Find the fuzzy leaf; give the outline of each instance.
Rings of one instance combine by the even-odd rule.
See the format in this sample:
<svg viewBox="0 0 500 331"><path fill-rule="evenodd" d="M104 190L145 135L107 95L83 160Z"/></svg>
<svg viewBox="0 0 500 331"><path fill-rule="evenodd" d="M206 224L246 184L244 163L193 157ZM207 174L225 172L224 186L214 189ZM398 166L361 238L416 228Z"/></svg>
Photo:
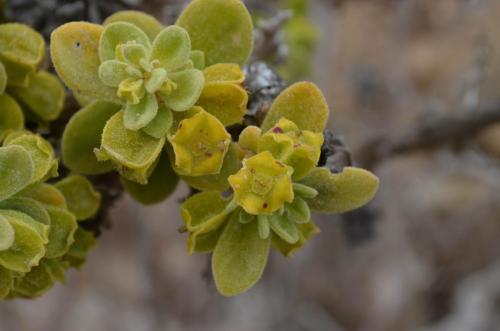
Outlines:
<svg viewBox="0 0 500 331"><path fill-rule="evenodd" d="M181 14L176 24L187 30L191 39L192 49L204 51L207 66L218 63L237 63L242 65L246 62L252 51L253 45L253 27L251 18L244 4L238 0L193 0L185 9Z"/></svg>
<svg viewBox="0 0 500 331"><path fill-rule="evenodd" d="M239 123L241 122L246 111L248 100L248 95L245 89L236 84L221 82L213 82L205 84L205 85L197 104L220 120L224 126L228 126Z"/></svg>
<svg viewBox="0 0 500 331"><path fill-rule="evenodd" d="M299 239L299 233L296 226L295 222L290 219L285 215L272 215L269 219L270 226L276 235L277 235L286 242L290 244L295 244Z"/></svg>
<svg viewBox="0 0 500 331"><path fill-rule="evenodd" d="M271 238L261 239L259 235L256 222L245 224L238 222L238 213L233 214L217 243L212 258L212 267L215 283L218 290L223 296L232 296L240 294L252 287L261 277L268 260Z"/></svg>
<svg viewBox="0 0 500 331"><path fill-rule="evenodd" d="M299 239L296 243L292 244L289 243L280 238L277 234L272 234L272 244L274 248L281 252L284 256L288 257L292 257L295 252L300 249L311 239L313 235L320 233L319 229L311 220L310 222L301 224L295 224L299 234Z"/></svg>
<svg viewBox="0 0 500 331"><path fill-rule="evenodd" d="M112 103L102 101L98 101L88 105L75 114L66 125L62 139L62 158L64 165L74 172L89 175L93 175L105 173L113 169L111 162L98 162L93 150L99 147L101 142L101 135L106 123L110 117L120 110L120 106Z"/></svg>
<svg viewBox="0 0 500 331"><path fill-rule="evenodd" d="M244 82L245 76L239 65L234 63L218 63L204 69L203 71L205 78L206 82L223 82L237 84L241 84Z"/></svg>
<svg viewBox="0 0 500 331"><path fill-rule="evenodd" d="M143 129L144 132L151 136L159 139L165 137L172 127L174 122L172 111L164 107L159 107L157 114L153 120L146 126Z"/></svg>
<svg viewBox="0 0 500 331"><path fill-rule="evenodd" d="M64 196L61 191L54 186L50 184L44 183L38 183L40 184L33 185L29 187L20 193L20 196L30 198L35 200L45 205L53 206L65 209L67 208L66 201Z"/></svg>
<svg viewBox="0 0 500 331"><path fill-rule="evenodd" d="M103 131L101 146L96 152L98 159L106 161L111 160L115 165L122 176L141 184L145 184L154 167L154 163L162 150L165 143L165 138L158 139L152 137L141 131L133 131L126 129L123 123L123 112L118 112L109 119Z"/></svg>
<svg viewBox="0 0 500 331"><path fill-rule="evenodd" d="M2 267L0 267L0 299L2 299L6 298L12 288L13 288L14 284L14 278L12 272Z"/></svg>
<svg viewBox="0 0 500 331"><path fill-rule="evenodd" d="M379 182L378 178L370 172L363 169L351 167L345 167L341 173L337 174L333 174L326 168L321 167L313 169L308 176L300 182L316 190L320 193L314 198L306 200L310 208L314 211L328 213L343 213L358 208L372 200L378 188Z"/></svg>
<svg viewBox="0 0 500 331"><path fill-rule="evenodd" d="M48 213L42 204L34 199L25 197L13 197L0 202L0 209L5 209L17 211L25 214L29 216L38 222L46 225L50 225L50 217Z"/></svg>
<svg viewBox="0 0 500 331"><path fill-rule="evenodd" d="M145 205L149 205L162 202L172 194L177 186L178 181L178 177L172 168L167 154L163 153L160 157L159 161L152 173L146 185L142 185L124 178L121 178L121 182L125 190L137 201Z"/></svg>
<svg viewBox="0 0 500 331"><path fill-rule="evenodd" d="M98 75L100 80L106 85L112 87L119 87L120 83L131 76L127 69L130 66L126 63L118 60L112 59L113 60L108 60L101 63L98 69Z"/></svg>
<svg viewBox="0 0 500 331"><path fill-rule="evenodd" d="M156 117L158 109L158 104L155 95L147 93L138 104L127 104L124 110L124 116L123 114L125 128L136 131L141 129L148 125L152 120Z"/></svg>
<svg viewBox="0 0 500 331"><path fill-rule="evenodd" d="M175 111L185 111L193 107L201 95L204 85L204 77L202 71L195 69L186 70L169 74L169 78L177 85L177 88L164 98L165 105Z"/></svg>
<svg viewBox="0 0 500 331"><path fill-rule="evenodd" d="M290 204L286 205L287 216L292 222L299 223L305 223L309 221L311 217L310 210L305 200L298 197L295 197L294 201Z"/></svg>
<svg viewBox="0 0 500 331"><path fill-rule="evenodd" d="M262 134L262 132L260 128L255 126L247 126L240 134L238 140L238 145L243 149L249 151L253 153L257 153L258 143L260 138Z"/></svg>
<svg viewBox="0 0 500 331"><path fill-rule="evenodd" d="M85 22L73 22L62 25L51 33L51 57L58 75L66 85L80 96L85 98L115 102L120 104L120 100L116 95L115 89L105 85L99 78L98 73L98 69L101 62L98 53L98 48L99 40L103 30L102 26Z"/></svg>
<svg viewBox="0 0 500 331"><path fill-rule="evenodd" d="M222 192L229 188L228 177L236 172L240 169L241 165L241 161L238 150L237 146L233 143L230 144L219 173L214 175L194 176L180 176L188 185L196 189L201 190L216 190ZM176 170L174 166L174 170Z"/></svg>
<svg viewBox="0 0 500 331"><path fill-rule="evenodd" d="M101 200L101 194L95 190L89 180L82 176L78 175L71 175L56 183L55 187L61 191L65 198L68 210L75 215L77 220L85 220L94 216L100 208Z"/></svg>
<svg viewBox="0 0 500 331"><path fill-rule="evenodd" d="M23 147L17 146L9 146L5 147L0 147L0 201L4 200L12 196L22 190L31 183L35 173L35 165L29 153Z"/></svg>
<svg viewBox="0 0 500 331"><path fill-rule="evenodd" d="M0 210L0 215L9 220L11 219L15 219L27 225L32 229L37 232L37 233L42 239L45 245L48 241L49 225L39 222L34 219L30 216L24 213L14 210Z"/></svg>
<svg viewBox="0 0 500 331"><path fill-rule="evenodd" d="M204 192L200 192L189 198L181 205L181 214L187 228L188 232L206 233L216 229L226 219L228 212L226 209L230 202L230 200L224 199L218 191L206 191Z"/></svg>
<svg viewBox="0 0 500 331"><path fill-rule="evenodd" d="M115 22L127 22L135 25L145 32L150 39L152 41L156 36L163 28L160 22L159 22L152 16L139 11L129 10L117 12L110 16L104 21L103 25L108 25Z"/></svg>
<svg viewBox="0 0 500 331"><path fill-rule="evenodd" d="M0 142L5 138L9 131L14 130L21 130L24 126L24 116L22 111L20 107L14 99L7 94L2 94L0 97Z"/></svg>
<svg viewBox="0 0 500 331"><path fill-rule="evenodd" d="M38 117L45 121L52 121L58 118L63 110L65 98L65 92L63 86L57 77L45 71L40 71L30 74L29 78L30 82L28 88L23 88L17 87L9 89L10 94L11 93L24 104Z"/></svg>
<svg viewBox="0 0 500 331"><path fill-rule="evenodd" d="M321 91L315 84L307 82L300 82L292 85L280 93L273 103L261 127L264 132L270 129L283 117L295 123L301 129L316 132L322 132L326 125L329 113L329 109L325 99Z"/></svg>
<svg viewBox="0 0 500 331"><path fill-rule="evenodd" d="M127 44L127 42L137 43L143 45L148 49L150 49L151 45L150 41L146 34L139 28L133 24L125 22L115 22L105 26L99 41L98 51L101 62L109 60L115 59L117 46L121 44Z"/></svg>
<svg viewBox="0 0 500 331"><path fill-rule="evenodd" d="M15 234L14 242L10 249L0 252L0 266L16 272L28 272L33 266L37 265L45 253L44 242L38 233L30 226L15 218L7 216L7 218L13 229Z"/></svg>
<svg viewBox="0 0 500 331"><path fill-rule="evenodd" d="M196 252L199 253L206 253L211 252L214 250L217 243L225 227L225 222L222 225L211 231L206 233L190 233L187 244L188 253L191 254Z"/></svg>
<svg viewBox="0 0 500 331"><path fill-rule="evenodd" d="M63 256L67 252L74 241L74 234L78 227L75 217L73 214L66 210L55 206L45 206L51 219L51 224L49 232L49 241L46 247L46 252L45 257L50 258L55 258Z"/></svg>
<svg viewBox="0 0 500 331"><path fill-rule="evenodd" d="M57 175L57 161L55 157L55 153L49 142L48 142L40 136L32 134L25 134L9 141L5 146L11 146L13 145L22 147L29 153L34 165L34 175L31 182L34 183L43 179L48 176L52 177Z"/></svg>
<svg viewBox="0 0 500 331"><path fill-rule="evenodd" d="M28 75L32 72L36 70L36 68L43 59L45 52L45 43L43 37L37 32L25 24L11 23L7 24L0 24L0 59L5 67L8 79L7 84L10 86L22 86L26 87L29 83L29 79Z"/></svg>
<svg viewBox="0 0 500 331"><path fill-rule="evenodd" d="M205 67L205 57L203 52L202 51L194 50L190 52L190 59L193 63L194 68L201 70L203 70Z"/></svg>
<svg viewBox="0 0 500 331"><path fill-rule="evenodd" d="M8 249L14 244L15 236L14 230L10 223L9 223L8 219L0 214L0 251L4 251Z"/></svg>
<svg viewBox="0 0 500 331"><path fill-rule="evenodd" d="M189 36L186 30L178 26L168 26L159 33L154 40L153 43L149 60L151 61L155 60L159 60L162 68L168 71L171 71L179 68L185 65L186 61L190 58L191 44Z"/></svg>
<svg viewBox="0 0 500 331"><path fill-rule="evenodd" d="M64 255L63 260L68 262L71 267L78 268L83 264L87 257L91 249L96 246L97 242L94 236L91 232L85 230L79 227L75 233L74 238L74 242L71 246L67 253Z"/></svg>
<svg viewBox="0 0 500 331"><path fill-rule="evenodd" d="M15 294L21 297L28 298L34 298L39 297L49 291L54 286L54 282L57 280L52 271L56 266L60 266L61 262L50 259L42 259L39 265L32 268L30 272L25 275L21 278L17 279L15 283L14 290Z"/></svg>
<svg viewBox="0 0 500 331"><path fill-rule="evenodd" d="M2 95L5 91L5 89L7 85L7 74L5 68L5 67L0 61L0 95Z"/></svg>

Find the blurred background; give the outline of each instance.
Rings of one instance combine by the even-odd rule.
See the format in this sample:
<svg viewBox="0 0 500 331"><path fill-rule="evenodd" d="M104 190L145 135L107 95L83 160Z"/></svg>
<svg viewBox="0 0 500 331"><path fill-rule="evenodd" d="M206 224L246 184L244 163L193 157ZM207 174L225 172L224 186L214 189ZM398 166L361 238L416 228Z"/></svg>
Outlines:
<svg viewBox="0 0 500 331"><path fill-rule="evenodd" d="M332 111L329 124L335 135L345 140L355 165L368 168L381 178L380 189L373 203L355 212L342 215L315 217L322 232L291 260L273 252L262 280L250 291L235 298L223 298L217 293L210 278L209 255L187 256L184 236L176 231L182 225L177 204L189 191L183 186L164 204L144 208L126 196L113 205L110 226L80 272L71 271L64 286L60 285L39 300L0 302L0 331L53 331L232 330L433 331L500 331L500 123L500 91L500 0L257 0L245 1L256 18L256 51L253 60L267 60L287 82L307 79L317 83L324 92ZM142 0L100 1L12 0L3 3L10 19L28 23L48 36L53 28L69 20L88 20L99 22L117 9L141 9L170 24L186 3L182 1Z"/></svg>

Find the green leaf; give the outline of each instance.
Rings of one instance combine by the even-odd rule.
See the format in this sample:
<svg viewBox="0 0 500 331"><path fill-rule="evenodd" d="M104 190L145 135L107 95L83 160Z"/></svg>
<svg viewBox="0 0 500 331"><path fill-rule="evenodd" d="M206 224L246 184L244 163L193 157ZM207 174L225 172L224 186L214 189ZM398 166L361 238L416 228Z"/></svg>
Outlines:
<svg viewBox="0 0 500 331"><path fill-rule="evenodd" d="M45 206L51 219L51 224L49 232L49 241L46 247L46 252L45 257L50 258L55 258L63 256L67 252L74 241L74 235L78 227L77 222L74 215L65 209L53 206Z"/></svg>
<svg viewBox="0 0 500 331"><path fill-rule="evenodd" d="M194 68L201 70L203 70L205 67L205 57L203 52L202 51L194 50L190 52L190 59L193 63Z"/></svg>
<svg viewBox="0 0 500 331"><path fill-rule="evenodd" d="M167 153L162 153L159 161L152 173L146 185L142 185L124 178L121 178L121 182L125 190L137 201L143 204L148 205L159 203L163 201L171 195L177 186L178 180L178 176L172 169Z"/></svg>
<svg viewBox="0 0 500 331"><path fill-rule="evenodd" d="M184 66L186 62L190 58L191 44L189 36L186 30L178 26L168 26L159 33L154 40L153 43L149 60L151 61L155 60L159 60L161 66L169 72L173 70L178 69Z"/></svg>
<svg viewBox="0 0 500 331"><path fill-rule="evenodd" d="M14 284L14 278L12 272L2 267L0 267L0 299L2 299L6 298L12 288L13 288Z"/></svg>
<svg viewBox="0 0 500 331"><path fill-rule="evenodd" d="M235 143L231 143L226 154L221 168L219 174L199 176L179 176L190 186L199 190L214 190L222 192L229 188L228 177L238 171L241 166L241 160L239 154L238 148ZM175 165L173 169L177 171Z"/></svg>
<svg viewBox="0 0 500 331"><path fill-rule="evenodd" d="M62 158L64 165L74 172L89 175L93 175L105 173L112 170L113 167L111 162L99 162L94 153L94 149L99 147L101 142L101 135L106 123L110 117L120 110L120 106L112 103L102 101L98 101L90 104L79 111L70 119L65 128L62 139Z"/></svg>
<svg viewBox="0 0 500 331"><path fill-rule="evenodd" d="M195 253L206 253L211 252L214 250L217 243L225 227L226 222L222 224L222 225L211 231L206 233L190 233L188 240L187 246L189 254Z"/></svg>
<svg viewBox="0 0 500 331"><path fill-rule="evenodd" d="M244 82L245 76L239 65L234 63L218 63L204 69L203 71L205 78L206 82L214 83L217 82L221 82L237 84L241 84Z"/></svg>
<svg viewBox="0 0 500 331"><path fill-rule="evenodd" d="M251 54L253 46L253 27L251 18L244 4L238 0L193 0L185 9L181 14L176 24L187 30L191 39L192 49L204 51L207 66L218 63L237 63L241 65L245 63Z"/></svg>
<svg viewBox="0 0 500 331"><path fill-rule="evenodd" d="M62 25L51 33L51 57L58 75L65 84L78 95L85 98L115 102L120 104L120 100L116 95L116 89L105 85L99 78L98 73L98 69L101 62L98 53L98 48L99 40L103 30L102 26L85 22L73 22Z"/></svg>
<svg viewBox="0 0 500 331"><path fill-rule="evenodd" d="M4 251L8 249L14 244L15 236L14 230L7 218L1 215L0 216L0 251Z"/></svg>
<svg viewBox="0 0 500 331"><path fill-rule="evenodd" d="M300 82L292 85L280 93L273 103L261 127L264 132L270 129L283 117L293 122L301 129L316 132L322 132L326 125L329 113L329 109L325 99L320 89L315 84L307 82Z"/></svg>
<svg viewBox="0 0 500 331"><path fill-rule="evenodd" d="M245 89L238 85L232 83L218 82L210 82L205 84L202 92L197 102L197 104L220 120L224 126L228 126L239 123L242 121L247 109L248 95Z"/></svg>
<svg viewBox="0 0 500 331"><path fill-rule="evenodd" d="M32 267L37 265L45 253L44 242L40 236L32 227L13 217L6 217L14 230L15 238L13 245L7 250L0 252L0 265L10 270L17 272L28 272Z"/></svg>
<svg viewBox="0 0 500 331"><path fill-rule="evenodd" d="M0 201L4 200L12 196L22 190L31 183L35 172L35 167L32 159L29 153L23 147L17 146L8 146L6 147L0 147Z"/></svg>
<svg viewBox="0 0 500 331"><path fill-rule="evenodd" d="M295 252L303 247L312 237L320 232L319 228L311 221L307 223L301 224L296 224L296 227L299 233L299 239L296 243L292 244L289 243L280 238L281 237L274 233L272 236L272 244L274 248L281 252L284 256L288 257L292 257Z"/></svg>
<svg viewBox="0 0 500 331"><path fill-rule="evenodd" d="M34 219L30 216L24 213L14 210L0 210L0 215L7 219L15 219L27 225L31 228L36 231L39 236L43 239L43 243L46 244L48 240L49 225L41 223Z"/></svg>
<svg viewBox="0 0 500 331"><path fill-rule="evenodd" d="M65 264L58 260L52 259L42 259L39 265L35 267L28 273L22 277L16 280L15 285L13 290L17 296L28 298L35 298L41 296L53 288L55 281L64 281L64 272L66 268Z"/></svg>
<svg viewBox="0 0 500 331"><path fill-rule="evenodd" d="M202 71L195 69L190 69L182 71L171 73L170 72L169 77L178 87L170 94L163 98L166 106L175 111L185 111L193 107L201 95L204 85L204 77Z"/></svg>
<svg viewBox="0 0 500 331"><path fill-rule="evenodd" d="M65 93L64 88L60 81L53 75L43 70L30 74L29 78L30 82L28 87L24 88L18 87L13 87L8 91L24 104L38 117L45 121L52 121L58 118L63 110L65 98Z"/></svg>
<svg viewBox="0 0 500 331"><path fill-rule="evenodd" d="M104 21L103 25L108 25L115 22L127 22L135 25L145 32L148 37L153 40L156 36L163 28L160 22L159 22L152 16L139 11L129 10L117 12L110 16Z"/></svg>
<svg viewBox="0 0 500 331"><path fill-rule="evenodd" d="M0 24L0 60L5 67L8 79L7 84L10 86L22 86L26 87L29 83L29 79L28 75L33 72L43 59L45 52L45 43L43 37L37 32L25 24L11 23L7 24Z"/></svg>
<svg viewBox="0 0 500 331"><path fill-rule="evenodd" d="M118 112L109 119L103 131L101 147L95 152L99 160L111 160L114 164L122 176L142 184L146 184L149 176L154 168L154 164L157 160L165 144L165 138L158 139L152 137L141 131L133 131L126 129L123 123L123 112Z"/></svg>
<svg viewBox="0 0 500 331"><path fill-rule="evenodd" d="M305 223L309 221L311 217L310 210L305 200L298 197L295 197L294 201L290 204L286 205L287 216L292 222L299 223Z"/></svg>
<svg viewBox="0 0 500 331"><path fill-rule="evenodd" d="M271 237L264 240L260 238L258 230L258 222L252 222L244 225L237 220L238 214L234 213L219 239L215 248L212 258L212 267L215 283L218 290L223 296L232 296L240 294L246 291L250 288L259 280L262 275L268 259Z"/></svg>
<svg viewBox="0 0 500 331"><path fill-rule="evenodd" d="M300 182L316 190L320 193L314 198L306 200L310 208L314 211L328 213L343 213L360 207L372 200L378 188L379 182L378 178L370 172L363 169L351 167L345 167L341 173L337 174L333 174L326 168L321 167L313 169L308 176Z"/></svg>
<svg viewBox="0 0 500 331"><path fill-rule="evenodd" d="M269 222L272 229L279 237L285 241L290 244L295 244L299 239L299 234L295 222L290 219L284 215L274 215L269 218Z"/></svg>
<svg viewBox="0 0 500 331"><path fill-rule="evenodd" d="M91 249L95 247L97 243L96 239L92 233L83 229L80 226L75 233L74 238L74 242L71 246L67 253L64 255L63 260L68 262L71 267L78 268L84 263Z"/></svg>
<svg viewBox="0 0 500 331"><path fill-rule="evenodd" d="M98 51L101 62L109 60L115 59L117 46L121 44L127 44L127 42L136 43L143 45L149 50L151 46L151 43L148 37L140 28L133 24L125 22L115 22L105 26L99 41Z"/></svg>
<svg viewBox="0 0 500 331"><path fill-rule="evenodd" d="M50 184L44 183L40 183L31 186L22 191L19 195L23 197L27 197L35 200L45 205L53 206L58 207L65 209L67 208L66 201L64 196L59 189Z"/></svg>
<svg viewBox="0 0 500 331"><path fill-rule="evenodd" d="M124 110L124 116L123 114L125 128L135 131L142 129L146 126L156 117L158 109L158 103L155 95L147 93L138 104L127 104Z"/></svg>
<svg viewBox="0 0 500 331"><path fill-rule="evenodd" d="M112 59L113 60L108 60L101 63L98 69L98 75L100 80L106 85L112 87L119 87L120 83L126 79L131 77L131 74L126 70L129 68L129 64L118 60Z"/></svg>
<svg viewBox="0 0 500 331"><path fill-rule="evenodd" d="M46 225L50 225L50 217L48 213L41 203L34 199L25 197L13 197L0 202L0 209L6 209L18 211L23 213L29 216L38 222Z"/></svg>
<svg viewBox="0 0 500 331"><path fill-rule="evenodd" d="M5 91L5 89L7 85L7 74L5 68L5 67L0 61L0 95L2 95Z"/></svg>
<svg viewBox="0 0 500 331"><path fill-rule="evenodd" d="M187 199L181 206L181 214L187 229L190 232L206 233L215 229L223 223L232 208L226 209L231 201L223 198L219 192L215 191L207 191L198 193Z"/></svg>
<svg viewBox="0 0 500 331"><path fill-rule="evenodd" d="M157 114L153 120L146 126L143 129L144 132L151 136L159 139L165 137L172 127L174 122L172 111L164 107L159 107Z"/></svg>
<svg viewBox="0 0 500 331"><path fill-rule="evenodd" d="M260 238L262 239L266 239L269 237L270 233L270 221L267 215L257 215L258 226L258 230Z"/></svg>
<svg viewBox="0 0 500 331"><path fill-rule="evenodd" d="M0 142L5 138L9 131L16 130L21 130L24 126L24 116L22 111L20 107L14 99L7 94L2 94L0 97Z"/></svg>
<svg viewBox="0 0 500 331"><path fill-rule="evenodd" d="M89 180L82 176L78 175L71 175L56 183L55 187L61 191L65 198L68 210L75 215L77 220L85 220L94 216L100 208L101 200L101 194L95 190Z"/></svg>
<svg viewBox="0 0 500 331"><path fill-rule="evenodd" d="M38 135L32 134L25 134L9 141L5 146L11 146L13 145L22 147L29 153L34 165L34 175L31 182L34 183L48 177L46 176L53 177L57 175L57 160L55 157L55 153L50 143Z"/></svg>

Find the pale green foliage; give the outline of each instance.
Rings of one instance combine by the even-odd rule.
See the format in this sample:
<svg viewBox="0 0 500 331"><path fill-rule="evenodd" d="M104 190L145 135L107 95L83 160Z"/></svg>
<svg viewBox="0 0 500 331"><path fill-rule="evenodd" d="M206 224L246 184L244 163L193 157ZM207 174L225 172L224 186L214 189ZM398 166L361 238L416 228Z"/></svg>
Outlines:
<svg viewBox="0 0 500 331"><path fill-rule="evenodd" d="M101 194L95 190L89 180L82 176L78 175L72 175L67 177L55 184L55 187L61 191L65 198L67 205L69 211L74 214L77 220L85 220L94 216L97 212L101 203Z"/></svg>

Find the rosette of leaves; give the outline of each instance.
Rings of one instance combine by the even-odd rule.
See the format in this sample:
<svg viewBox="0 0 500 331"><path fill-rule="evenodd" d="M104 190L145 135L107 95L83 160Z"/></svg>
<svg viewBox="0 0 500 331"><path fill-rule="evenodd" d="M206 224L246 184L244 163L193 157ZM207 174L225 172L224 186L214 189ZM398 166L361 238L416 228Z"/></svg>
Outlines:
<svg viewBox="0 0 500 331"><path fill-rule="evenodd" d="M323 131L327 122L329 110L321 91L312 83L302 82L293 85L283 91L274 101L261 127L247 127L239 136L238 147L245 156L242 167L228 178L232 193L227 197L217 190L206 191L194 195L183 203L181 211L189 235L187 247L189 252L212 252L212 270L217 288L222 295L229 296L240 294L254 285L264 272L271 246L286 256L292 256L294 252L303 247L319 229L311 219L311 212L328 213L340 213L355 209L369 202L374 196L378 187L378 179L368 171L353 167L345 167L341 173L333 174L326 168L317 166L323 141Z"/></svg>
<svg viewBox="0 0 500 331"><path fill-rule="evenodd" d="M80 176L70 176L54 184L50 184L45 181L57 176L57 160L52 146L40 136L27 131L17 131L7 134L0 149L0 298L32 298L40 296L50 289L57 282L63 282L65 271L71 267L78 267L84 262L89 250L96 244L93 235L78 226L78 222L94 216L100 204L100 195L93 188L88 180Z"/></svg>
<svg viewBox="0 0 500 331"><path fill-rule="evenodd" d="M240 167L239 155L225 127L242 121L249 96L242 86L244 78L241 68L250 55L253 45L253 28L249 13L240 0L194 0L183 11L175 25L165 27L153 17L143 13L132 11L119 12L107 18L102 26L81 21L68 23L55 30L51 37L51 52L56 71L84 107L71 119L65 130L62 145L63 163L73 171L82 174L100 174L116 169L121 175L124 188L136 199L144 203L155 203L163 200L173 191L180 177L190 185L199 189L228 188L227 177Z"/></svg>
<svg viewBox="0 0 500 331"><path fill-rule="evenodd" d="M65 94L63 86L55 76L44 70L38 70L45 54L45 43L43 37L37 32L26 25L15 23L0 24L0 110L0 142L10 130L18 130L24 128L24 118L44 123L55 120L59 116L63 109Z"/></svg>

